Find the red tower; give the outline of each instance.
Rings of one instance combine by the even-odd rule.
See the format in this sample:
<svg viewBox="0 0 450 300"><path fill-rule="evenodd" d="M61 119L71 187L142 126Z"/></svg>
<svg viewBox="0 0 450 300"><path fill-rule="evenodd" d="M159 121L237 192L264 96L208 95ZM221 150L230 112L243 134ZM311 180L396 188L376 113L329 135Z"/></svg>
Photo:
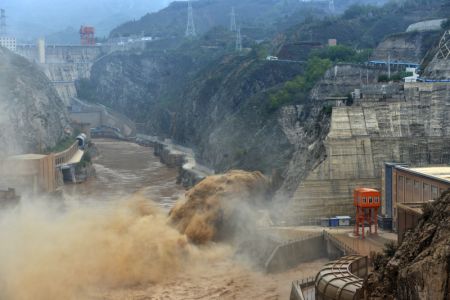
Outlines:
<svg viewBox="0 0 450 300"><path fill-rule="evenodd" d="M81 26L80 31L79 30L80 34L81 45L95 45L95 28L91 26Z"/></svg>
<svg viewBox="0 0 450 300"><path fill-rule="evenodd" d="M375 228L375 235L377 232L377 221L378 209L381 205L381 196L379 191L374 189L364 188L359 188L354 190L354 205L356 208L356 217L355 228L354 232L355 236L359 236L359 229L362 225L362 237L364 240L364 229L367 220L369 227L369 232L372 233L372 224Z"/></svg>

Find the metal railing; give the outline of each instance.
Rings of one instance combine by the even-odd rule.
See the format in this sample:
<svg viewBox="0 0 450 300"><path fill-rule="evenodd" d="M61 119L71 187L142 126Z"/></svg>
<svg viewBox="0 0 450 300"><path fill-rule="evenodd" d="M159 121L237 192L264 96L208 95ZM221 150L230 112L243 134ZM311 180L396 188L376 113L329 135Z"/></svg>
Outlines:
<svg viewBox="0 0 450 300"><path fill-rule="evenodd" d="M293 281L292 284L291 292L290 296L290 300L314 300L315 298L315 277L309 277L299 280Z"/></svg>
<svg viewBox="0 0 450 300"><path fill-rule="evenodd" d="M59 166L64 164L68 162L75 154L78 150L78 141L75 141L69 148L61 152L57 153L54 154L55 164L55 166Z"/></svg>
<svg viewBox="0 0 450 300"><path fill-rule="evenodd" d="M358 252L343 242L338 239L328 232L324 230L323 233L325 240L330 240L336 247L342 251L344 255L358 254Z"/></svg>

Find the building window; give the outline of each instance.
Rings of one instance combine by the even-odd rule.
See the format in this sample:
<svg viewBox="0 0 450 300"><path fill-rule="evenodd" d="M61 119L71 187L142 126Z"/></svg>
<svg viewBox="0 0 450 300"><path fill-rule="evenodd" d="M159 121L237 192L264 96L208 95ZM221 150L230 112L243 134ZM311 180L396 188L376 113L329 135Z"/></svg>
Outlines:
<svg viewBox="0 0 450 300"><path fill-rule="evenodd" d="M416 203L422 202L421 195L422 195L421 186L421 182L417 181L414 181L414 189L413 198L413 202Z"/></svg>
<svg viewBox="0 0 450 300"><path fill-rule="evenodd" d="M366 203L366 197L363 197L363 203Z"/></svg>
<svg viewBox="0 0 450 300"><path fill-rule="evenodd" d="M372 203L372 197L369 197L369 203Z"/></svg>
<svg viewBox="0 0 450 300"><path fill-rule="evenodd" d="M423 202L428 201L432 199L430 185L425 183L423 185Z"/></svg>
<svg viewBox="0 0 450 300"><path fill-rule="evenodd" d="M438 192L438 188L436 186L432 186L431 189L431 195L433 200L435 200L439 197Z"/></svg>
<svg viewBox="0 0 450 300"><path fill-rule="evenodd" d="M395 202L403 203L404 201L404 177L402 176L398 176L397 193L397 201Z"/></svg>
<svg viewBox="0 0 450 300"><path fill-rule="evenodd" d="M413 180L409 178L406 178L405 198L404 201L405 203L409 203L413 202Z"/></svg>

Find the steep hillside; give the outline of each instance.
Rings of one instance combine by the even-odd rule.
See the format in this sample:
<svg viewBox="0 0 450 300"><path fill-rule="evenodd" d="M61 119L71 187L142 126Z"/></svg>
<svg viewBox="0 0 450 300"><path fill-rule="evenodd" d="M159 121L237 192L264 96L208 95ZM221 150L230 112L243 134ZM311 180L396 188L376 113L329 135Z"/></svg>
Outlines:
<svg viewBox="0 0 450 300"><path fill-rule="evenodd" d="M216 49L201 48L196 48L199 52L180 51L166 52L121 53L105 59L95 65L92 71L91 81L79 85L79 95L109 106L126 114L140 125L140 129L148 133L172 138L177 142L195 149L199 160L218 170L224 170L235 167L254 170L258 169L269 173L275 168L285 169L296 146L287 132L291 126L297 126L296 121L319 117L322 106L312 112L309 104L295 108L287 114L271 110L269 103L269 95L283 83L302 73L304 67L300 64L288 64L261 60L256 52L241 56L224 52ZM311 127L310 134L315 135L317 130Z"/></svg>
<svg viewBox="0 0 450 300"><path fill-rule="evenodd" d="M358 48L375 48L386 36L391 34L405 32L408 26L413 23L424 20L439 18L446 18L450 13L450 6L447 1L439 0L409 0L405 1L393 1L381 7L366 6L356 5L351 7L342 15L337 17L333 16L328 17L322 20L313 20L294 26L289 29L281 40L280 49L292 47L300 42L310 40L324 44L329 39L337 39L338 43L349 45Z"/></svg>
<svg viewBox="0 0 450 300"><path fill-rule="evenodd" d="M440 199L431 204L426 205L423 216L417 227L406 234L403 242L392 257L387 256L378 261L374 274L370 276L366 286L370 299L450 299L450 194L447 190Z"/></svg>
<svg viewBox="0 0 450 300"><path fill-rule="evenodd" d="M69 123L66 108L47 78L37 67L21 57L5 49L0 47L0 128L0 135L2 142L0 146L0 154L17 154L29 152L38 152L54 146L61 139L65 136L64 128L69 128Z"/></svg>
<svg viewBox="0 0 450 300"><path fill-rule="evenodd" d="M342 12L350 5L358 3L382 4L385 0L366 0L362 1L350 0L335 0L335 11L330 11L327 1L309 1L287 0L282 1L272 0L202 0L193 2L194 18L197 30L201 35L216 26L230 27L230 18L231 8L234 7L237 15L237 23L241 25L245 34L259 39L263 38L268 34L273 34L282 29L304 20L306 16L321 16L329 14ZM144 33L148 35L161 37L178 36L183 36L186 27L187 15L187 4L183 1L174 1L166 8L158 12L145 15L140 20L127 22L112 31L112 36Z"/></svg>

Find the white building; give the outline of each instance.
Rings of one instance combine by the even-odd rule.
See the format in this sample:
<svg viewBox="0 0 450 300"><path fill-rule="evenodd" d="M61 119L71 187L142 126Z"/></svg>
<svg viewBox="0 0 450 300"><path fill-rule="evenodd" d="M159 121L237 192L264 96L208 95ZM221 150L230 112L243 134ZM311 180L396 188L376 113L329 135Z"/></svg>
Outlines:
<svg viewBox="0 0 450 300"><path fill-rule="evenodd" d="M0 46L4 47L10 50L15 52L17 47L16 48L17 43L16 42L16 38L12 37L4 36L0 36Z"/></svg>
<svg viewBox="0 0 450 300"><path fill-rule="evenodd" d="M417 72L417 68L406 68L406 72L412 73L412 75L408 77L405 77L404 80L406 82L417 82L419 75Z"/></svg>

